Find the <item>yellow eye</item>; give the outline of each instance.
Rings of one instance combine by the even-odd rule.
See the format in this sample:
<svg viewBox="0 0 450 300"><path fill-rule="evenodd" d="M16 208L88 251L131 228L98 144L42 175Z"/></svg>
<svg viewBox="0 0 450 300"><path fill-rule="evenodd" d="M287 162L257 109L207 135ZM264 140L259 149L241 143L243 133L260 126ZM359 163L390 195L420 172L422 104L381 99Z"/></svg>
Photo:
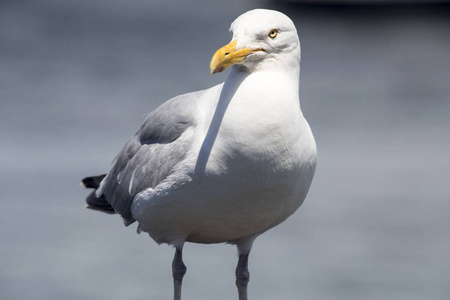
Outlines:
<svg viewBox="0 0 450 300"><path fill-rule="evenodd" d="M273 29L269 32L268 36L273 39L274 38L277 36L278 32L278 31L277 29Z"/></svg>

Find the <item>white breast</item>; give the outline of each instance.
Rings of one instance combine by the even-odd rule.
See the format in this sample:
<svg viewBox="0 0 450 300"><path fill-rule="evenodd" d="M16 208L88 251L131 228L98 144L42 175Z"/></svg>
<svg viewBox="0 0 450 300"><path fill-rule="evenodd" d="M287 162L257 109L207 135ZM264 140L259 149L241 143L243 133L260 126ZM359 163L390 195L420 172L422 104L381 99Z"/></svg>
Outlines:
<svg viewBox="0 0 450 300"><path fill-rule="evenodd" d="M148 232L158 242L174 243L178 240L184 240L203 243L229 242L245 236L257 235L282 222L300 206L305 198L314 174L316 155L315 143L310 129L300 110L297 89L285 94L286 86L293 83L279 76L265 76L254 74L242 80L237 79L233 96L227 104L222 107L218 106L204 124L204 128L197 128L201 137L184 164L163 183L154 189L148 190L138 195L133 205L133 215L138 221L142 229Z"/></svg>

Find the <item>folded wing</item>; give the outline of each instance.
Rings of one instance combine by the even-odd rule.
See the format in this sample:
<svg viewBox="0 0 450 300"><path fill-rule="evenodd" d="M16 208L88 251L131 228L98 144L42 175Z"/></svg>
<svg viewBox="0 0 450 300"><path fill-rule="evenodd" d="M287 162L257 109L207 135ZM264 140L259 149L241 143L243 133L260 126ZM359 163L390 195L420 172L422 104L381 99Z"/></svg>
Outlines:
<svg viewBox="0 0 450 300"><path fill-rule="evenodd" d="M148 188L153 188L170 174L175 165L183 160L192 143L191 136L188 129L195 127L195 113L196 105L194 100L198 93L191 93L176 97L168 101L149 114L140 128L114 159L112 169L101 182L96 194L97 198L104 198L123 218L126 226L134 222L130 209L135 195Z"/></svg>

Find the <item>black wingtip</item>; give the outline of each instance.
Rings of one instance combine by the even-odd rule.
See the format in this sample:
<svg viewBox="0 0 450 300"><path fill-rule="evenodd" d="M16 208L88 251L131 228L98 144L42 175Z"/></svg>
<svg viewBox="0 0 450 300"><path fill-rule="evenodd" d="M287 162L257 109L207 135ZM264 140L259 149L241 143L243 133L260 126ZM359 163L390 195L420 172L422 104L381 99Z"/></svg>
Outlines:
<svg viewBox="0 0 450 300"><path fill-rule="evenodd" d="M102 181L106 175L107 174L102 174L102 175L87 177L83 179L82 178L81 185L84 186L86 188L92 188L97 189Z"/></svg>
<svg viewBox="0 0 450 300"><path fill-rule="evenodd" d="M97 197L95 191L93 191L87 196L86 201L87 205L86 208L104 212L107 213L112 214L116 213L114 209L103 196L99 197Z"/></svg>
<svg viewBox="0 0 450 300"><path fill-rule="evenodd" d="M101 208L89 205L84 206L86 207L84 208L93 210L98 211L109 214L114 214L116 213L113 208L112 210L108 208Z"/></svg>
<svg viewBox="0 0 450 300"><path fill-rule="evenodd" d="M86 200L87 205L86 208L107 213L112 214L116 213L113 207L108 202L104 196L97 197L96 192L100 185L101 181L105 178L106 174L101 175L88 177L82 179L81 184L83 187L94 189L88 196Z"/></svg>

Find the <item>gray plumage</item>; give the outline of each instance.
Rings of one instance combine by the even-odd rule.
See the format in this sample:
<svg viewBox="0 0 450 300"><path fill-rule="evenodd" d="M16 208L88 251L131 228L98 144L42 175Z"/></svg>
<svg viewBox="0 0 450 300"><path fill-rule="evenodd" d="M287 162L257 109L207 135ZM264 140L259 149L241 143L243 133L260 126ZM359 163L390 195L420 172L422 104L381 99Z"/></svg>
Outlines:
<svg viewBox="0 0 450 300"><path fill-rule="evenodd" d="M114 160L112 169L102 181L96 193L97 197L104 197L119 214L123 217L125 225L130 225L135 221L132 216L130 208L134 198L138 193L148 188L152 188L169 175L173 167L184 158L191 141L180 138L187 128L195 125L193 114L195 105L192 100L196 99L198 92L175 97L160 106L148 115L138 131L130 139Z"/></svg>

